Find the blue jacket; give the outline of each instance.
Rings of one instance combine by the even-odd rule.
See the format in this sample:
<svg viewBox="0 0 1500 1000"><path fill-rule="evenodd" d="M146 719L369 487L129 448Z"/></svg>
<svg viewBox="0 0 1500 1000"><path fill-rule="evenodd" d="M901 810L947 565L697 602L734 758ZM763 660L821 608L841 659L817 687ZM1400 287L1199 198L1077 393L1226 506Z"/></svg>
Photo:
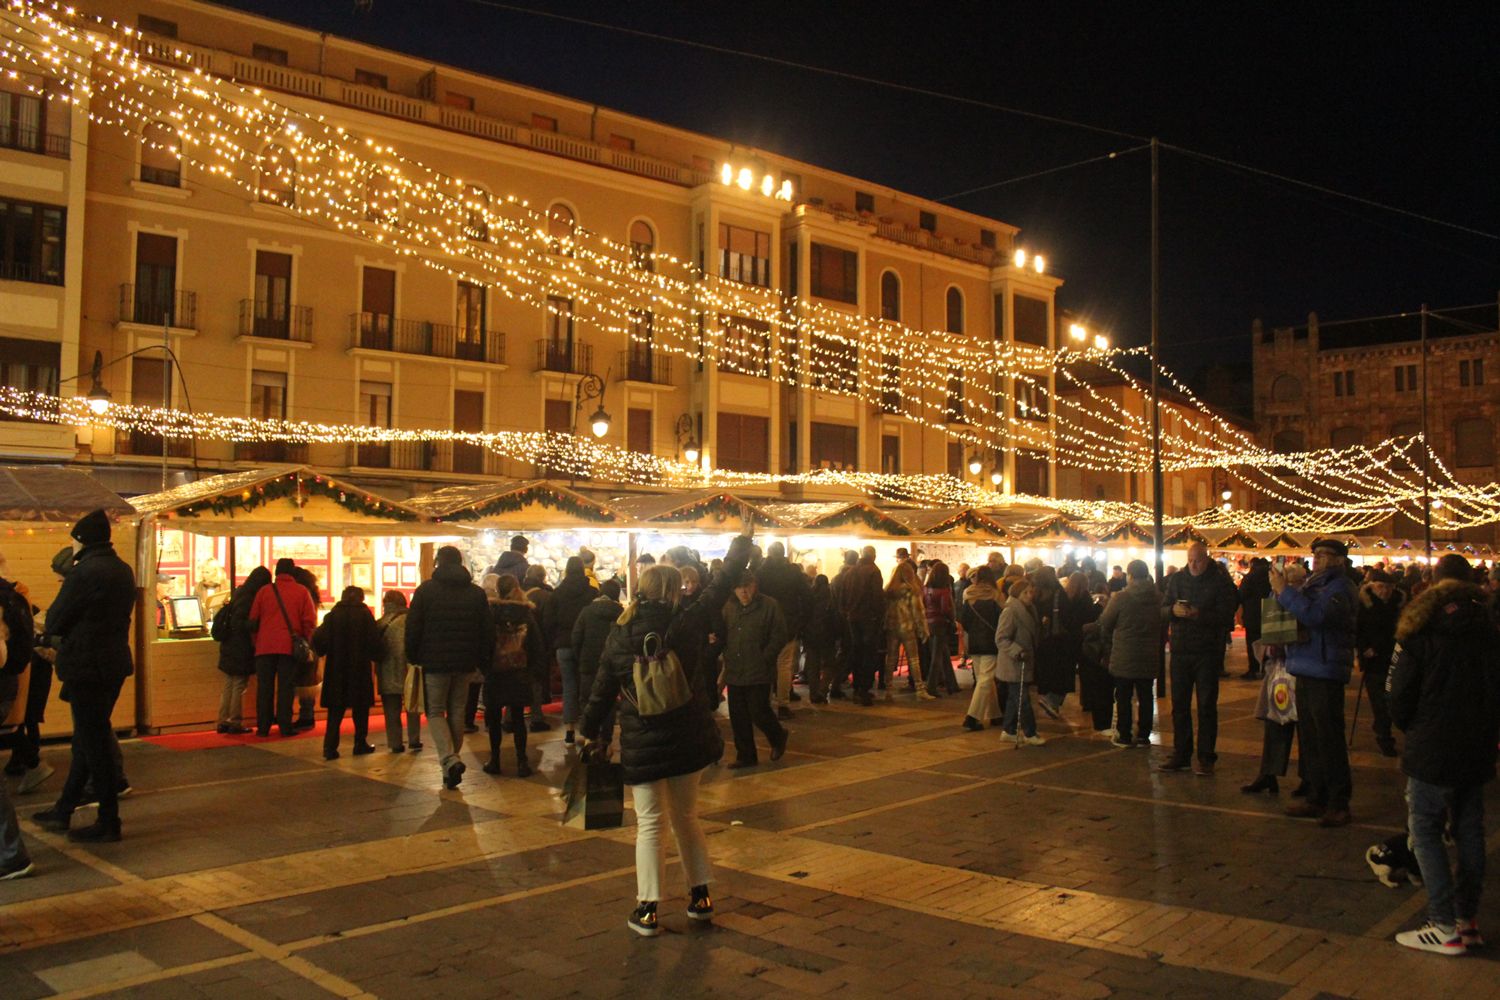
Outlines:
<svg viewBox="0 0 1500 1000"><path fill-rule="evenodd" d="M1358 603L1356 588L1341 566L1309 576L1301 590L1286 586L1277 597L1278 604L1308 630L1308 641L1286 646L1286 667L1293 676L1349 682L1355 655L1356 610Z"/></svg>

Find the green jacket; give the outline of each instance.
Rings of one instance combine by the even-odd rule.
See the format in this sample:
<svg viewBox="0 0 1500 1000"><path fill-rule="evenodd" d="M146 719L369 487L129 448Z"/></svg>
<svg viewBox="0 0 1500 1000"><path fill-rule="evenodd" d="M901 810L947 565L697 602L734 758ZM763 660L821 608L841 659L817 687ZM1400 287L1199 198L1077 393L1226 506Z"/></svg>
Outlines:
<svg viewBox="0 0 1500 1000"><path fill-rule="evenodd" d="M775 684L777 656L788 641L788 631L784 615L777 602L764 594L758 593L747 606L733 597L723 606L727 632L724 653L725 682L730 685Z"/></svg>

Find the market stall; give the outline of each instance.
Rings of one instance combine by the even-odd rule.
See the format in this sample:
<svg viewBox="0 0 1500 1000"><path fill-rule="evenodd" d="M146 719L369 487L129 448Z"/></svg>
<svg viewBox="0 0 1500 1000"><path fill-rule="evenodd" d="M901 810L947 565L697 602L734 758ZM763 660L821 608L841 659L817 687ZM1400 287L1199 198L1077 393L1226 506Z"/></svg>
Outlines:
<svg viewBox="0 0 1500 1000"><path fill-rule="evenodd" d="M216 476L132 500L143 543L137 574L144 587L156 595L155 628L145 630L140 650L140 725L150 731L212 723L223 679L217 669L218 646L207 635L213 614L256 565L272 567L279 558L291 558L317 577L323 606L329 606L347 585L361 586L374 609L387 591L413 592L423 576L424 553L430 561L431 544L469 533L465 527L435 523L420 510L303 466L287 465ZM253 682L246 694L247 706L253 706Z"/></svg>
<svg viewBox="0 0 1500 1000"><path fill-rule="evenodd" d="M62 549L71 547L70 529L80 517L103 508L114 521L113 542L122 558L133 563L137 540L131 505L83 471L39 466L0 467L0 552L5 556L7 578L25 585L33 605L45 610L56 598L62 579L51 571L52 557ZM136 728L136 684L127 682L123 687L113 715L114 725L122 732ZM66 706L56 698L56 688L41 732L45 738L71 734L71 718ZM131 628L139 633L141 617L138 609Z"/></svg>

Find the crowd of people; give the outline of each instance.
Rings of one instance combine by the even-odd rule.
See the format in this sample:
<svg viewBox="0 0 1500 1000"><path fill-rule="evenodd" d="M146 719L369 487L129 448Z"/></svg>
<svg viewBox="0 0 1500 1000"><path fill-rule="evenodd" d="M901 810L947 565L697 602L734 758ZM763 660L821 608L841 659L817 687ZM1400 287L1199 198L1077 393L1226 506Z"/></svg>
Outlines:
<svg viewBox="0 0 1500 1000"><path fill-rule="evenodd" d="M528 540L520 535L478 582L456 546L438 548L432 574L411 597L387 592L377 619L359 587L348 587L318 624L318 582L288 559L252 570L212 622L224 678L218 731L247 733L239 711L249 676L257 678L256 734L292 736L312 721L311 693L318 689L327 715L323 756L339 757L342 721L352 716L354 755L374 753L367 727L378 694L389 752L420 751L425 716L444 788L462 785L464 735L475 733L481 704L488 740L487 775L504 775L503 734L512 734L514 775L531 775L526 734L551 728L542 712L559 680L564 741L592 760L617 755L635 795L639 903L628 924L644 936L657 933L664 830L674 831L690 884L689 917L711 919L710 864L694 804L701 771L726 755L714 714L727 702L735 770L760 766L760 740L774 762L787 751L799 676L811 704L892 702L902 687L920 703L962 694L959 670L973 673L962 725L968 732L996 728L1018 747L1044 747L1036 712L1061 719L1067 696L1076 695L1094 733L1124 751L1151 745L1156 690L1171 690L1172 734L1153 770L1212 777L1217 761L1219 690L1234 629L1244 626L1249 679L1262 681L1263 752L1259 772L1241 791L1277 794L1296 746L1300 781L1285 812L1332 828L1351 823L1354 789L1345 734L1346 689L1357 667L1378 751L1403 758L1410 838L1372 847L1366 857L1378 877L1417 870L1430 895L1428 925L1397 937L1403 945L1451 955L1478 945L1477 908L1484 861L1481 787L1493 778L1500 713L1500 570L1475 569L1454 553L1427 567L1351 566L1343 541L1316 541L1311 563L1216 560L1198 543L1157 582L1141 559L1106 574L1090 559L1008 564L997 550L981 565L956 568L900 550L884 573L872 547L847 552L833 579L791 560L780 541L761 549L744 536L708 565L687 546L640 558L630 600L620 579L599 580L587 548L569 558L555 583L527 560ZM120 839L118 796L129 788L108 718L131 667L128 629L135 579L109 543L109 521L101 512L81 520L55 566L64 586L35 634L24 589L0 578L9 674L34 663L28 708L9 768L28 790L45 781L37 731L53 665L74 718L73 761L57 802L34 821L82 841ZM0 878L30 872L8 797L0 810ZM97 802L95 824L69 831L73 812ZM1457 873L1449 868L1444 834L1458 844Z"/></svg>

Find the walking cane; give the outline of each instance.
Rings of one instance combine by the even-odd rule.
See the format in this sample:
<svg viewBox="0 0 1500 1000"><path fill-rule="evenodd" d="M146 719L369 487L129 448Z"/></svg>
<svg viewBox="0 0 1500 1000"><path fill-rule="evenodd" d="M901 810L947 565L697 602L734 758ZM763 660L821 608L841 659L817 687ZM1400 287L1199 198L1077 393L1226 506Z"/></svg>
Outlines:
<svg viewBox="0 0 1500 1000"><path fill-rule="evenodd" d="M1362 701L1365 686L1362 677L1357 693L1356 705L1347 745L1349 749L1352 749L1359 716L1360 705Z"/></svg>

